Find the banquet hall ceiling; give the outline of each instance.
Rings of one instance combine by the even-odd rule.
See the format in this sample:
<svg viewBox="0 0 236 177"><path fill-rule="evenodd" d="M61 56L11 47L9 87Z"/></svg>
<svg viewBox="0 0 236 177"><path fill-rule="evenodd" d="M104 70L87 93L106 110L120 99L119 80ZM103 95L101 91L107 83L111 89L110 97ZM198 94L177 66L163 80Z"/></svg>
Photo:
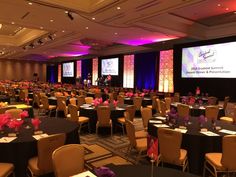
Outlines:
<svg viewBox="0 0 236 177"><path fill-rule="evenodd" d="M18 59L41 60L51 61L58 57L65 57L106 55L110 55L120 53L129 53L137 51L159 50L163 46L187 41L200 40L236 35L236 0L136 0L35 0L0 0L0 58Z"/></svg>

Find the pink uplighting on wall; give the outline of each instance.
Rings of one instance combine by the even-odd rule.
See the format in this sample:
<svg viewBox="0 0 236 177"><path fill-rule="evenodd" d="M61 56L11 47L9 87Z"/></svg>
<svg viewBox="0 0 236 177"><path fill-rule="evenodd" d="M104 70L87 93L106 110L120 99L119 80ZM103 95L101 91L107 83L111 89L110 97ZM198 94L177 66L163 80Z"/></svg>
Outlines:
<svg viewBox="0 0 236 177"><path fill-rule="evenodd" d="M58 82L61 82L61 64L59 64L58 67Z"/></svg>
<svg viewBox="0 0 236 177"><path fill-rule="evenodd" d="M173 78L173 50L167 50L165 51L160 51L160 62L159 67L159 86L158 88L159 92L172 92L174 91Z"/></svg>
<svg viewBox="0 0 236 177"><path fill-rule="evenodd" d="M97 82L96 81L98 77L98 58L94 58L92 61L92 85L97 85Z"/></svg>
<svg viewBox="0 0 236 177"><path fill-rule="evenodd" d="M123 87L126 88L133 88L134 86L134 55L125 55L124 58L124 65L123 80Z"/></svg>
<svg viewBox="0 0 236 177"><path fill-rule="evenodd" d="M76 75L77 79L79 77L81 77L81 60L78 60L76 63Z"/></svg>

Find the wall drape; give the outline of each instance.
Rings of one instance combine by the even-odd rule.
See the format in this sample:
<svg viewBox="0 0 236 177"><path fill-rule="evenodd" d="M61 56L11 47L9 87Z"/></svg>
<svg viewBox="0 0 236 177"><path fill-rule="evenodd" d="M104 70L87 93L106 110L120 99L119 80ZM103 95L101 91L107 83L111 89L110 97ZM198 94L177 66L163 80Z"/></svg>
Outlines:
<svg viewBox="0 0 236 177"><path fill-rule="evenodd" d="M92 59L85 59L83 60L82 61L82 66L81 64L82 68L82 73L81 71L82 75L81 74L82 77L82 81L86 79L87 81L87 76L89 72L91 75L92 71Z"/></svg>

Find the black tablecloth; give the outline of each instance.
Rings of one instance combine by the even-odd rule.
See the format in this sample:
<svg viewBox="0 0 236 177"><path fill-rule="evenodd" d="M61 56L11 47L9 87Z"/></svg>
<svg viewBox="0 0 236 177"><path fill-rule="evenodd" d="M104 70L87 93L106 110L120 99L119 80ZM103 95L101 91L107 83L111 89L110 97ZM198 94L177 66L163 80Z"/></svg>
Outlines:
<svg viewBox="0 0 236 177"><path fill-rule="evenodd" d="M80 108L80 116L84 116L89 117L90 121L89 119L90 129L91 133L94 133L96 129L97 117L97 110L95 109L89 109L81 107ZM119 108L117 109L112 106L110 106L111 108L111 114L110 116L112 120L113 128L113 133L116 129L115 128L115 126L117 122L117 118L124 117L125 107L126 109L127 105L119 105ZM119 109L120 108L122 109Z"/></svg>
<svg viewBox="0 0 236 177"><path fill-rule="evenodd" d="M107 93L102 92L101 95L101 96L104 101L109 99L109 95L105 94ZM87 97L91 97L95 98L95 93L89 92L87 92Z"/></svg>
<svg viewBox="0 0 236 177"><path fill-rule="evenodd" d="M15 166L15 171L16 177L26 177L26 172L28 161L31 157L33 157L37 155L37 140L35 140L32 136L34 131L30 122L30 119L26 119L27 122L24 123L20 129L18 137L13 141L9 143L0 143L0 162L9 162L14 164ZM78 132L78 124L63 119L49 118L44 118L40 120L43 122L40 125L40 130L50 135L53 134L62 133L66 133L66 144L79 143L80 143ZM7 132L11 130L7 129L5 134L0 134L0 137L7 136ZM24 127L28 125L32 128L27 129Z"/></svg>
<svg viewBox="0 0 236 177"><path fill-rule="evenodd" d="M120 165L118 166L112 165L107 166L116 174L116 177L147 177L151 176L151 165L147 166L143 165ZM153 177L198 177L198 176L188 173L183 172L179 170L174 170L174 169L158 167L154 166L153 175L154 173Z"/></svg>
<svg viewBox="0 0 236 177"><path fill-rule="evenodd" d="M145 107L148 105L152 105L152 100L153 99L149 98L144 97L142 100L142 106ZM133 99L131 98L124 98L124 103L129 105L133 105Z"/></svg>
<svg viewBox="0 0 236 177"><path fill-rule="evenodd" d="M221 133L217 130L214 130L214 129L211 122L206 122L203 126L203 128L207 128L208 130L216 133L220 135L221 136L206 136L199 132L200 130L200 125L199 125L197 117L191 117L190 120L191 124L186 126L188 130L187 133L183 134L182 144L182 148L186 149L188 152L188 156L190 171L192 173L198 174L202 174L205 153L212 152L222 152L222 137L226 135L227 134ZM216 121L216 126L220 126L222 130L223 129L231 130L236 131L236 126L224 122L218 121ZM149 134L155 137L157 137L157 129L159 129L153 125L155 124L149 123L148 126L148 130ZM179 125L183 125L183 121L181 120L177 122L177 124L170 128L179 127Z"/></svg>

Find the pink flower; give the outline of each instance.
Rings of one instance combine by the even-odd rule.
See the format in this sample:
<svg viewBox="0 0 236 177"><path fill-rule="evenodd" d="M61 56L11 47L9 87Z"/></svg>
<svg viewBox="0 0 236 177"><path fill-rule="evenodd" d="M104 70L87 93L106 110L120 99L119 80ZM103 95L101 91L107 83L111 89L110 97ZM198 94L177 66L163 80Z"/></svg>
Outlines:
<svg viewBox="0 0 236 177"><path fill-rule="evenodd" d="M103 105L107 106L108 104L109 106L109 102L107 100L103 102Z"/></svg>
<svg viewBox="0 0 236 177"><path fill-rule="evenodd" d="M135 92L134 97L138 97L138 93L136 93Z"/></svg>
<svg viewBox="0 0 236 177"><path fill-rule="evenodd" d="M98 100L101 105L103 103L103 99L101 98L98 99Z"/></svg>
<svg viewBox="0 0 236 177"><path fill-rule="evenodd" d="M33 118L35 119L31 119L31 122L34 127L35 131L36 130L38 129L41 122L39 118Z"/></svg>
<svg viewBox="0 0 236 177"><path fill-rule="evenodd" d="M141 93L140 96L143 97L144 97L145 93Z"/></svg>
<svg viewBox="0 0 236 177"><path fill-rule="evenodd" d="M0 114L0 130L2 130L2 127L8 123L10 119L10 116L7 114Z"/></svg>
<svg viewBox="0 0 236 177"><path fill-rule="evenodd" d="M18 131L20 127L23 123L23 120L19 120L13 119L12 120L7 123L9 124L7 124L9 128L14 128L16 132L17 131Z"/></svg>
<svg viewBox="0 0 236 177"><path fill-rule="evenodd" d="M28 111L24 111L20 113L21 120L22 119L23 119L27 117L29 117Z"/></svg>
<svg viewBox="0 0 236 177"><path fill-rule="evenodd" d="M113 100L113 103L114 107L117 107L118 101Z"/></svg>

